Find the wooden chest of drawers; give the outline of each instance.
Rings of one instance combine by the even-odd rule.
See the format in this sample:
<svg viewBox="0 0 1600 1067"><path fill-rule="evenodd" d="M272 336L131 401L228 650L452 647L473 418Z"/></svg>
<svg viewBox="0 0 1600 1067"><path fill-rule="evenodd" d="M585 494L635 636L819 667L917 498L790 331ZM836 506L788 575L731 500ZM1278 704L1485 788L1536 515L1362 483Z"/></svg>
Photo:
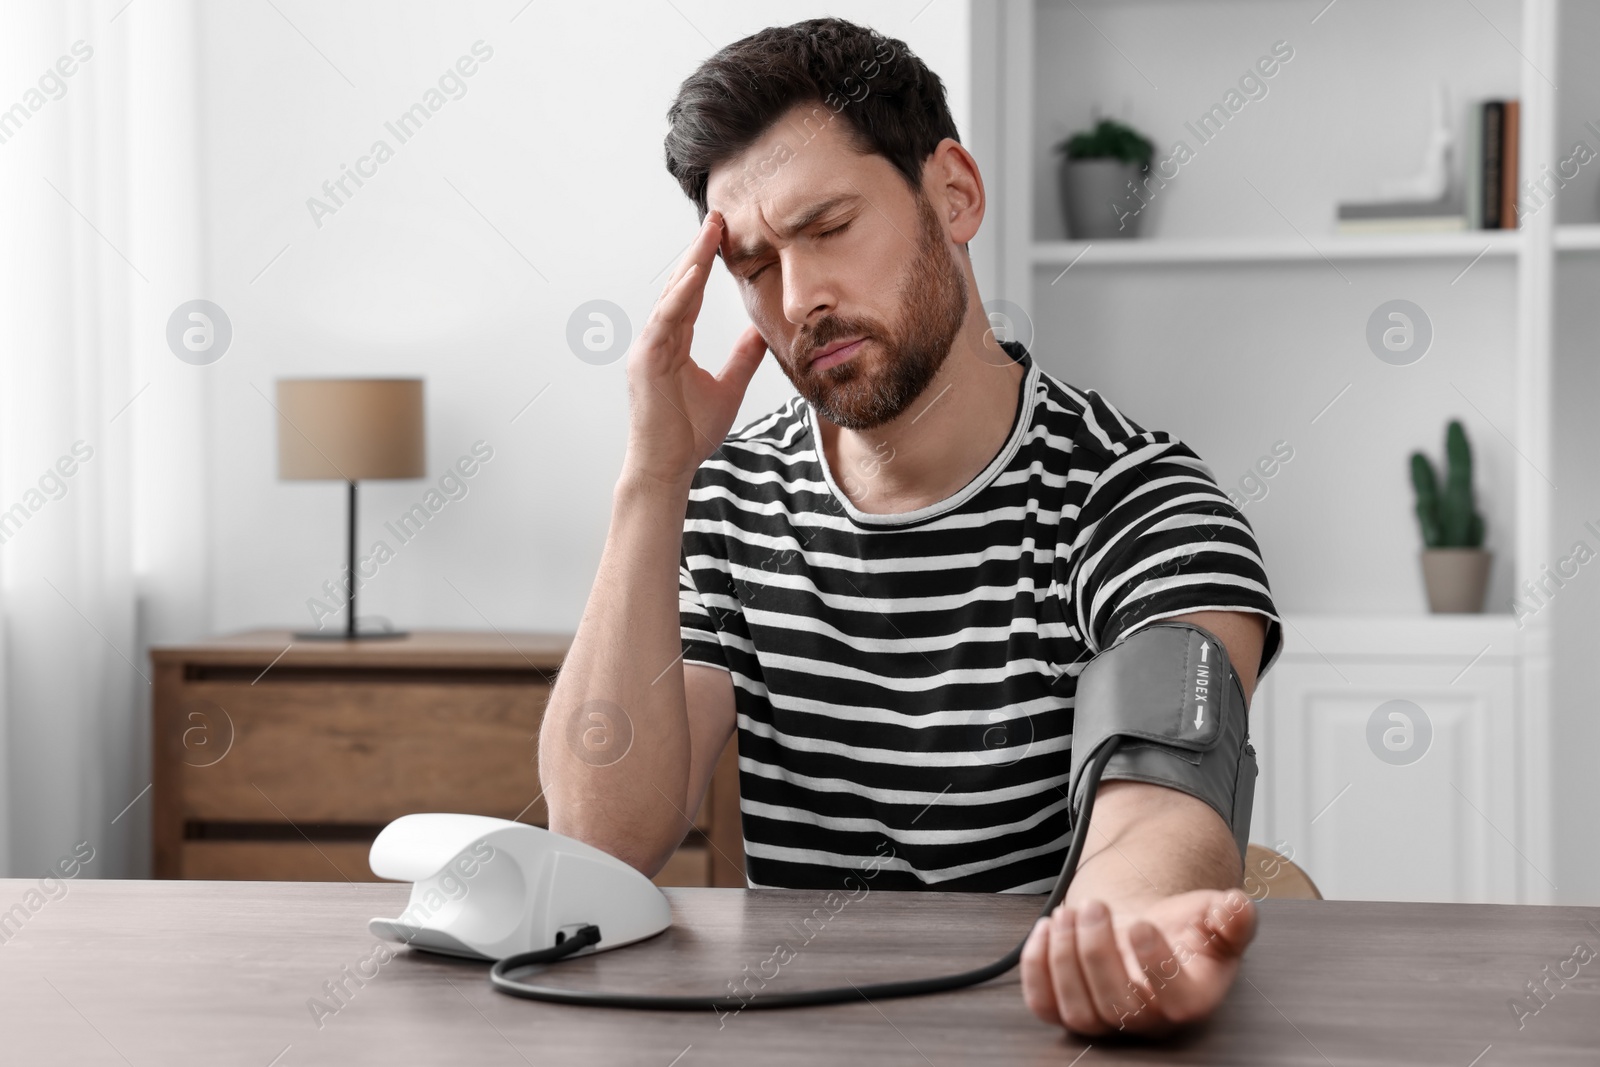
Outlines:
<svg viewBox="0 0 1600 1067"><path fill-rule="evenodd" d="M153 844L155 877L287 880L375 880L366 863L371 840L386 822L419 811L466 812L546 825L547 814L537 774L537 738L547 695L570 641L570 635L420 630L405 638L361 641L294 641L289 631L259 630L193 644L153 648ZM661 885L744 886L736 759L730 743L689 835L656 881Z"/></svg>

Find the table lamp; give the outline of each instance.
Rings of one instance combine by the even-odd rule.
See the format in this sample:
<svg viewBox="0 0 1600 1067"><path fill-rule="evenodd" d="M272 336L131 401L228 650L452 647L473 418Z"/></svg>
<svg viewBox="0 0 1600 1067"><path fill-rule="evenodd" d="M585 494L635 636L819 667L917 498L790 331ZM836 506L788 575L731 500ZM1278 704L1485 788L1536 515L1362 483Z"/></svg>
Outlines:
<svg viewBox="0 0 1600 1067"><path fill-rule="evenodd" d="M277 385L279 479L284 480L337 480L348 484L347 565L347 620L343 633L320 630L294 633L295 639L359 639L404 637L404 630L357 631L356 601L357 482L365 479L417 479L425 476L423 379L279 379Z"/></svg>

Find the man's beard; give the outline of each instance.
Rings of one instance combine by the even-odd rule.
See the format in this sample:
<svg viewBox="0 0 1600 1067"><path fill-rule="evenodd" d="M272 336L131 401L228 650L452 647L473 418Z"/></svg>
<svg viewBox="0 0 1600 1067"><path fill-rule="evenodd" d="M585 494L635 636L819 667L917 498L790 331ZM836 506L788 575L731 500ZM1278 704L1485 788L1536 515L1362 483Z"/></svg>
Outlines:
<svg viewBox="0 0 1600 1067"><path fill-rule="evenodd" d="M853 430L869 430L896 419L924 392L947 358L967 313L968 299L964 276L949 249L933 207L926 196L918 196L919 247L902 277L899 293L902 312L897 328L887 332L873 323L833 316L821 321L815 329L797 334L794 352L799 359L836 340L862 336L882 350L875 363L869 360L865 344L851 360L816 371L778 361L794 386L822 416L838 426Z"/></svg>

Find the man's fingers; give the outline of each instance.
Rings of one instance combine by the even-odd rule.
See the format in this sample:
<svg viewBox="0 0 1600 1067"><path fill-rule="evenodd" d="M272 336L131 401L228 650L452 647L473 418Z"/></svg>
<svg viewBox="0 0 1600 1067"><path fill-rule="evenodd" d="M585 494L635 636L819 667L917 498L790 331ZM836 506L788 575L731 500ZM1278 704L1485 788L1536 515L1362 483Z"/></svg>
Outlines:
<svg viewBox="0 0 1600 1067"><path fill-rule="evenodd" d="M693 323L698 315L715 253L721 240L722 220L719 214L711 212L706 220L662 294L651 314L651 322L667 329Z"/></svg>
<svg viewBox="0 0 1600 1067"><path fill-rule="evenodd" d="M1140 969L1150 988L1143 994L1147 1005L1140 1015L1139 1031L1155 1034L1172 1026L1194 1022L1212 1011L1225 993L1232 977L1224 978L1214 966L1196 966L1205 963L1202 954L1208 951L1203 945L1195 952L1194 940L1203 933L1192 928L1179 937L1182 957L1157 926L1143 919L1134 921L1127 932ZM1208 949L1214 955L1223 950L1219 946Z"/></svg>
<svg viewBox="0 0 1600 1067"><path fill-rule="evenodd" d="M1036 921L1024 946L1020 961L1022 984L1025 1002L1034 1015L1046 1023L1061 1025L1063 1021L1059 1014L1052 984L1048 959L1051 925L1050 918L1042 917Z"/></svg>
<svg viewBox="0 0 1600 1067"><path fill-rule="evenodd" d="M701 271L709 275L710 261L720 244L723 232L723 220L720 212L710 211L696 235L687 248L663 288L663 296L672 291L691 267L698 265Z"/></svg>
<svg viewBox="0 0 1600 1067"><path fill-rule="evenodd" d="M1254 904L1242 890L1230 889L1223 897L1220 903L1211 907L1206 914L1205 923L1208 929L1217 935L1214 942L1216 950L1221 955L1241 956L1253 938L1257 927L1257 910Z"/></svg>
<svg viewBox="0 0 1600 1067"><path fill-rule="evenodd" d="M1182 974L1175 951L1157 927L1143 919L1135 921L1128 929L1128 938L1149 988L1143 995L1146 1005L1142 1015L1148 1016L1139 1029L1148 1031L1171 1018L1170 1010L1174 1004L1183 1004L1182 983L1187 979Z"/></svg>
<svg viewBox="0 0 1600 1067"><path fill-rule="evenodd" d="M1079 960L1080 952L1075 911L1062 905L1052 913L1048 952L1050 979L1061 1021L1069 1030L1086 1035L1104 1034L1109 1029L1098 1012L1086 984Z"/></svg>
<svg viewBox="0 0 1600 1067"><path fill-rule="evenodd" d="M1139 1012L1145 1003L1130 988L1130 982L1108 908L1102 901L1089 901L1079 910L1076 927L1077 953L1085 985L1097 1016L1113 1029L1124 1029L1129 1017Z"/></svg>
<svg viewBox="0 0 1600 1067"><path fill-rule="evenodd" d="M750 325L742 331L722 369L716 376L720 383L737 387L742 395L767 351L767 343L756 326Z"/></svg>
<svg viewBox="0 0 1600 1067"><path fill-rule="evenodd" d="M694 236L683 251L679 259L673 266L662 288L661 294L662 298L673 289L692 264L698 261L697 246L705 241L708 231L715 228L720 234L720 228L712 214L708 213Z"/></svg>
<svg viewBox="0 0 1600 1067"><path fill-rule="evenodd" d="M1058 1022L1073 1032L1088 1037L1118 1033L1159 1035L1208 1015L1227 992L1242 953L1254 935L1257 917L1248 896L1237 890L1188 892L1152 905L1148 913L1113 917L1103 901L1087 901L1074 911L1063 906L1035 928L1024 947L1024 993L1031 1010L1043 1020ZM1042 988L1041 975L1048 976L1049 990Z"/></svg>
<svg viewBox="0 0 1600 1067"><path fill-rule="evenodd" d="M671 328L685 317L685 312L699 290L703 289L703 278L698 264L691 264L688 268L678 279L675 285L664 293L653 310L651 318L666 328Z"/></svg>
<svg viewBox="0 0 1600 1067"><path fill-rule="evenodd" d="M683 343L680 331L688 298L685 290L692 288L697 271L692 270L678 280L677 288L664 293L653 308L640 331L633 347L640 353L649 354L648 363L650 370L657 373L665 370L672 364L672 356L667 350L680 350L687 355L687 345ZM630 353L630 365L635 361Z"/></svg>

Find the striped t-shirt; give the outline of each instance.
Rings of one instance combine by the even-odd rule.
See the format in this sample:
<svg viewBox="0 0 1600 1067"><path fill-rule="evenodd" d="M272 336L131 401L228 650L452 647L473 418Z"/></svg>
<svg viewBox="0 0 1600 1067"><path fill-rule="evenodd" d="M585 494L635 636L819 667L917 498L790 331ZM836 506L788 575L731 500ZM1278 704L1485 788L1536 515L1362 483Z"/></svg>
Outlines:
<svg viewBox="0 0 1600 1067"><path fill-rule="evenodd" d="M680 618L685 660L729 670L735 690L740 791L747 878L751 887L839 889L851 874L870 870L876 888L1045 893L1059 874L1070 837L1067 789L1076 678L1091 656L1145 622L1204 609L1256 612L1269 619L1260 672L1273 664L1282 646L1281 626L1252 529L1193 451L1170 434L1142 429L1093 391L1079 390L1042 371L1022 344L1002 342L1025 371L1011 433L989 465L954 496L910 513L863 513L848 500L821 456L813 409L802 397L733 433L695 473L684 530L680 575ZM890 449L873 463L893 463Z"/></svg>

